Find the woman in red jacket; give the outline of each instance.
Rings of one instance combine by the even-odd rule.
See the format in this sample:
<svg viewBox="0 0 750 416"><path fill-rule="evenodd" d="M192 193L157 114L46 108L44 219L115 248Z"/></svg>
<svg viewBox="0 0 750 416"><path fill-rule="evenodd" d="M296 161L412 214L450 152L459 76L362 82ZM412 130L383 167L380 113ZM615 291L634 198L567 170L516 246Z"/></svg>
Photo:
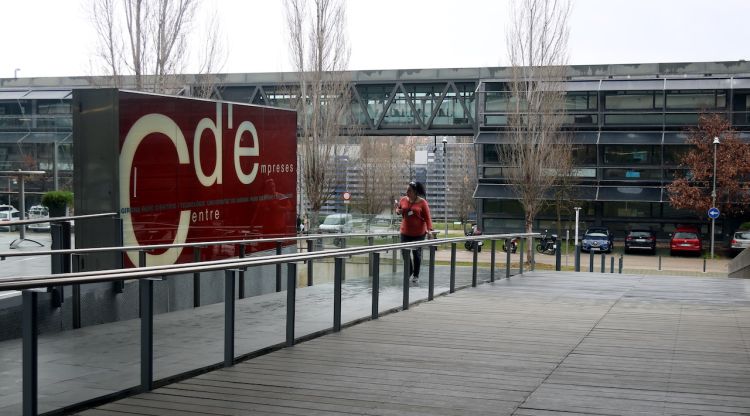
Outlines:
<svg viewBox="0 0 750 416"><path fill-rule="evenodd" d="M425 198L425 188L422 183L413 181L408 184L406 195L396 202L395 213L402 216L402 220L400 228L401 242L411 242L424 240L428 232L432 231L433 227L430 214L429 206ZM410 258L412 282L418 282L421 260L421 248L413 250L413 262Z"/></svg>

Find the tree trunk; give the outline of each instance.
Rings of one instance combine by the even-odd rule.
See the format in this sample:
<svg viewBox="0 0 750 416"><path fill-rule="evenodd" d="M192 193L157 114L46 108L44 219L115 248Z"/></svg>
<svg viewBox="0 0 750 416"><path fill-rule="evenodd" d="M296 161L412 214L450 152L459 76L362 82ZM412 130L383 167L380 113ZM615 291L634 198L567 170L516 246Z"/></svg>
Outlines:
<svg viewBox="0 0 750 416"><path fill-rule="evenodd" d="M526 250L527 250L526 264L531 264L532 252L535 248L534 245L534 237L528 237L527 242L528 242ZM533 217L527 212L525 215L525 227L526 233L532 233L533 227Z"/></svg>

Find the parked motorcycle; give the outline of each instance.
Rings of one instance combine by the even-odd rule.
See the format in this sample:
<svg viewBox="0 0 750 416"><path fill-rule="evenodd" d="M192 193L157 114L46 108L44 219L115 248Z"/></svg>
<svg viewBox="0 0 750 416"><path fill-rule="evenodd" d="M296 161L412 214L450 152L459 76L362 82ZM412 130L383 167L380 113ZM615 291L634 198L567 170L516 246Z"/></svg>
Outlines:
<svg viewBox="0 0 750 416"><path fill-rule="evenodd" d="M466 241L464 245L466 250L473 251L475 246L477 247L477 252L481 252L482 247L484 242L480 240L476 240L474 241ZM470 231L465 233L466 236L473 236L480 235L483 233L478 228L474 227Z"/></svg>
<svg viewBox="0 0 750 416"><path fill-rule="evenodd" d="M518 249L519 241L519 237L515 237L510 240L510 245L511 253L516 253ZM507 252L508 250L507 245L506 247L506 243L504 240L502 247L503 252Z"/></svg>
<svg viewBox="0 0 750 416"><path fill-rule="evenodd" d="M541 240L536 246L536 252L544 254L554 254L555 250L557 235L549 233L546 229L544 235Z"/></svg>

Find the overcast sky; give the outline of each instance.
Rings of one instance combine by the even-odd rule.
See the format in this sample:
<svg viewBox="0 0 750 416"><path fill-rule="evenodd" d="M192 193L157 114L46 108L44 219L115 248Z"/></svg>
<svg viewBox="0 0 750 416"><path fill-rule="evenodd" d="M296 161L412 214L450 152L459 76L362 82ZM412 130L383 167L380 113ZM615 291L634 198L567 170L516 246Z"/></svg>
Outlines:
<svg viewBox="0 0 750 416"><path fill-rule="evenodd" d="M746 18L750 15L750 0L573 0L569 50L570 64L588 64L719 61L750 59ZM507 0L347 0L348 28L351 50L350 70L375 69L501 66L506 62L504 37L508 6ZM94 36L86 11L88 0L9 0L2 3L3 22L0 26L0 78L12 78L17 67L18 77L91 75L100 72L93 60ZM284 26L282 0L204 0L205 6L217 8L228 50L227 62L221 72L273 72L290 70Z"/></svg>

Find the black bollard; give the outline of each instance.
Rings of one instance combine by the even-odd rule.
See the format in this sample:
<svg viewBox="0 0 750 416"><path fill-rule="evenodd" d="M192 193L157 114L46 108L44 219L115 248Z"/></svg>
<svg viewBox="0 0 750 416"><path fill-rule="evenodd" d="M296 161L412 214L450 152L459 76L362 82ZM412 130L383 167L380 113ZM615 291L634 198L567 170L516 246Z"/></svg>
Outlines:
<svg viewBox="0 0 750 416"><path fill-rule="evenodd" d="M590 249L589 253L590 257L589 266L589 272L593 272L594 270L594 254L593 250Z"/></svg>
<svg viewBox="0 0 750 416"><path fill-rule="evenodd" d="M555 270L557 271L561 271L561 246L559 243L555 244Z"/></svg>
<svg viewBox="0 0 750 416"><path fill-rule="evenodd" d="M621 255L619 259L619 273L622 274L623 266L623 256Z"/></svg>
<svg viewBox="0 0 750 416"><path fill-rule="evenodd" d="M576 245L575 247L574 262L574 269L576 272L580 272L581 260L581 249L580 245Z"/></svg>
<svg viewBox="0 0 750 416"><path fill-rule="evenodd" d="M614 274L614 265L615 261L614 256L611 256L610 259L610 273Z"/></svg>
<svg viewBox="0 0 750 416"><path fill-rule="evenodd" d="M662 258L660 255L658 258L658 270L661 271L662 269Z"/></svg>
<svg viewBox="0 0 750 416"><path fill-rule="evenodd" d="M606 255L603 251L601 254L601 273L604 273L606 268Z"/></svg>

